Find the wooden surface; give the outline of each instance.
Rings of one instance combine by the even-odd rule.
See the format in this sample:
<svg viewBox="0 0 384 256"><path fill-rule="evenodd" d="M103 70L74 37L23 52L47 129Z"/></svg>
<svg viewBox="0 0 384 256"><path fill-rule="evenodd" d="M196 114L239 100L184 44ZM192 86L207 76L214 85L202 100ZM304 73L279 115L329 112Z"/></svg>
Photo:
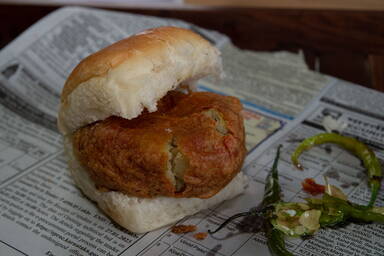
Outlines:
<svg viewBox="0 0 384 256"><path fill-rule="evenodd" d="M307 9L314 9L349 10L368 10L375 11L384 10L384 0L156 0L147 1L139 0L70 0L72 1L65 0L0 0L0 4L37 5L50 5L54 6L61 5L77 5L92 6L102 8L131 8L172 9L187 9L218 8L239 7L254 8Z"/></svg>
<svg viewBox="0 0 384 256"><path fill-rule="evenodd" d="M384 10L384 0L317 0L313 1L305 0L184 0L184 3L193 5L197 5L221 7L242 7L265 8L275 8L298 9L312 9L353 10Z"/></svg>
<svg viewBox="0 0 384 256"><path fill-rule="evenodd" d="M384 91L384 55L369 55L369 60L368 65L370 69L370 73L372 74L372 87L380 91Z"/></svg>
<svg viewBox="0 0 384 256"><path fill-rule="evenodd" d="M368 87L384 91L384 12L356 11L306 10L233 9L219 9L215 10L126 10L126 11L163 17L169 17L181 19L203 27L217 30L230 36L235 44L241 48L262 51L270 51L287 50L295 52L301 49L304 53L308 64L312 68L318 67L320 72L328 74ZM0 47L5 45L36 21L57 7L21 6L0 6Z"/></svg>

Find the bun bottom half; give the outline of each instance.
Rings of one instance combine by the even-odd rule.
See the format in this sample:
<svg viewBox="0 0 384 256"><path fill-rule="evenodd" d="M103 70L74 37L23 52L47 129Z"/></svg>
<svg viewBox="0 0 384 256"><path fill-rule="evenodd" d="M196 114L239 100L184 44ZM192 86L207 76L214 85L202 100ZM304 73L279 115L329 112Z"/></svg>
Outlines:
<svg viewBox="0 0 384 256"><path fill-rule="evenodd" d="M69 159L69 168L75 183L88 198L97 203L98 207L107 215L117 223L130 231L136 233L143 233L151 231L176 222L183 218L233 198L243 193L248 183L248 178L240 171L227 186L215 195L207 199L193 198L177 198L167 197L145 198L140 198L113 191L104 192L97 189L94 183L86 171L75 158L72 149L72 144L68 138L66 140L66 152Z"/></svg>

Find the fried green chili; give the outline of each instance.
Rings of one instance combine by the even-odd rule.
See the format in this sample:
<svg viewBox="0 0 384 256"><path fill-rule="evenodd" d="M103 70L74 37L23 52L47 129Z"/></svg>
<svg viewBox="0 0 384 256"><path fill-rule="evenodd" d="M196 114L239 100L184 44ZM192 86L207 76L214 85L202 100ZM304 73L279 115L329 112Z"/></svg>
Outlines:
<svg viewBox="0 0 384 256"><path fill-rule="evenodd" d="M281 201L281 189L279 183L278 172L277 165L278 167L278 162L280 155L280 150L282 146L283 145L279 145L277 149L277 151L273 164L272 168L270 172L266 178L266 182L264 190L264 195L263 200L261 204L262 208L273 206L275 204Z"/></svg>
<svg viewBox="0 0 384 256"><path fill-rule="evenodd" d="M273 256L295 256L287 250L284 239L285 235L297 237L302 237L313 234L319 228L333 227L337 225L350 223L354 221L363 222L374 222L384 224L384 207L372 207L377 195L380 186L381 176L380 164L372 151L363 144L354 139L335 134L322 134L307 139L302 142L292 156L292 160L295 165L300 168L298 158L303 151L308 149L313 146L324 143L335 143L347 149L362 159L365 166L368 170L372 192L371 200L368 207L355 204L343 199L324 193L323 198L306 198L307 203L286 203L282 201L278 173L278 162L280 155L281 144L278 148L271 170L266 178L263 200L259 206L251 209L249 211L236 214L232 216L225 221L214 231L207 230L211 234L215 233L236 218L254 216L260 217L263 221L263 226L267 241L267 245L270 251ZM287 227L285 222L292 220Z"/></svg>
<svg viewBox="0 0 384 256"><path fill-rule="evenodd" d="M327 143L333 143L338 145L349 151L361 159L365 168L367 169L369 187L371 188L371 197L367 207L370 208L374 205L381 185L382 173L380 164L373 151L364 144L353 138L340 135L332 133L322 133L306 139L297 147L295 151L292 155L291 159L294 165L299 169L303 169L302 165L298 161L299 156L305 151L316 145Z"/></svg>
<svg viewBox="0 0 384 256"><path fill-rule="evenodd" d="M293 256L293 254L288 251L285 246L284 233L276 228L271 224L270 220L273 215L275 208L275 204L281 202L281 189L279 184L278 175L278 162L280 155L280 150L282 146L279 144L272 168L266 179L266 181L263 200L261 204L262 208L267 209L265 213L267 220L265 223L265 232L267 239L267 245L269 249L273 256Z"/></svg>
<svg viewBox="0 0 384 256"><path fill-rule="evenodd" d="M333 226L339 223L345 223L348 221L368 222L372 222L384 224L384 214L378 213L368 208L364 207L360 205L354 204L348 201L344 200L331 196L325 193L322 199L323 214L328 212L332 212L333 216L337 216L333 221L333 223L329 223L324 219L320 219L320 225L323 227Z"/></svg>
<svg viewBox="0 0 384 256"><path fill-rule="evenodd" d="M292 253L287 250L285 246L284 233L277 229L275 229L268 221L266 231L267 241L267 245L270 251L273 256L294 256Z"/></svg>
<svg viewBox="0 0 384 256"><path fill-rule="evenodd" d="M267 239L267 245L270 251L273 256L295 256L287 250L284 238L286 236L302 237L313 234L319 228L333 227L337 225L350 223L354 221L384 223L384 207L368 207L355 204L343 199L325 193L322 198L310 198L306 199L307 203L286 203L282 201L278 173L278 162L280 154L281 144L277 150L276 156L271 170L266 178L263 200L259 206L248 211L236 214L232 216L225 221L214 231L207 231L211 234L217 232L234 219L242 217L256 216L262 218L264 231ZM339 135L335 136L321 136L320 140L316 139L302 142L305 145L295 152L293 159L298 166L297 159L302 152L313 145L329 142L340 143L347 149L351 151L361 158L365 159L364 164L367 168L379 168L370 171L371 177L381 177L381 171L376 158L371 151L358 141L343 137L340 140ZM288 221L293 220L287 227L284 221Z"/></svg>

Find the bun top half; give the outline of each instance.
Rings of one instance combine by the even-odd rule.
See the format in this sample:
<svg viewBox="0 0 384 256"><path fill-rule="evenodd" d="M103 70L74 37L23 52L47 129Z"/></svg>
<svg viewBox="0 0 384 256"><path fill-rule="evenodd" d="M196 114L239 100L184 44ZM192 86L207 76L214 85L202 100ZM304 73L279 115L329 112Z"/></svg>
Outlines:
<svg viewBox="0 0 384 256"><path fill-rule="evenodd" d="M206 40L199 35L189 30L175 27L161 27L150 29L117 42L87 57L78 64L68 78L62 91L60 108L58 118L59 130L64 134L70 134L82 126L104 119L110 116L118 116L129 119L139 116L144 109L153 112L157 110L157 101L179 85L192 82L202 77L212 74L217 75L221 70L221 61L219 51Z"/></svg>

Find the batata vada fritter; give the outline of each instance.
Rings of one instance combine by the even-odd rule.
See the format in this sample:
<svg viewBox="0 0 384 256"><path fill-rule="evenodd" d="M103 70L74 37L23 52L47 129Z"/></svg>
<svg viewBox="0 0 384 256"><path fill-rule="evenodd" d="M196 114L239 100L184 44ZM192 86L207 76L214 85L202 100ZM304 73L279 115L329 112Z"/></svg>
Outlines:
<svg viewBox="0 0 384 256"><path fill-rule="evenodd" d="M193 92L185 87L200 78L209 75L217 75L221 70L221 62L218 50L207 41L190 30L173 27L161 27L145 31L120 41L89 56L79 63L67 79L62 92L58 121L59 129L64 136L65 146L69 161L69 167L76 185L109 216L122 226L135 233L147 232L175 222L186 216L190 215L236 196L243 192L248 180L240 171L245 155L243 118L240 113L243 108L237 98L206 92Z"/></svg>
<svg viewBox="0 0 384 256"><path fill-rule="evenodd" d="M117 191L133 196L142 197L168 196L173 197L193 197L206 198L211 197L227 185L240 170L245 153L244 144L243 121L240 115L241 105L238 99L205 92L197 92L187 95L180 93L170 93L164 99L175 104L169 104L152 113L143 114L134 119L130 120L114 116L79 129L73 135L73 147L79 161L88 171L92 179L99 188Z"/></svg>

